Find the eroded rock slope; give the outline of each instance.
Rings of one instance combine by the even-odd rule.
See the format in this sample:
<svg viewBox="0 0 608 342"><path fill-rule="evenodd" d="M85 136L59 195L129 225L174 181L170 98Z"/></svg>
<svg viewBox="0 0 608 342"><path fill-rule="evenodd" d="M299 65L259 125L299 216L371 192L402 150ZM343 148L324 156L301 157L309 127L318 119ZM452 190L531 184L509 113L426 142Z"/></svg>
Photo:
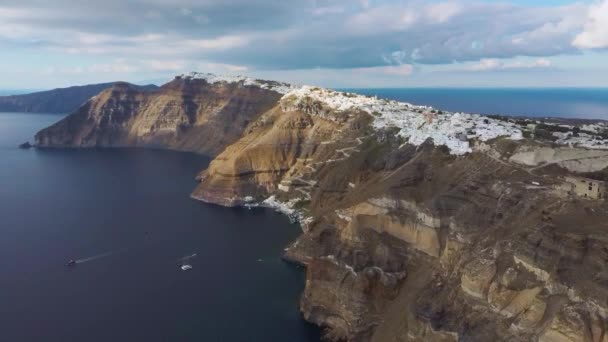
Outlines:
<svg viewBox="0 0 608 342"><path fill-rule="evenodd" d="M244 128L253 120L274 106L280 97L279 93L255 86L245 86L240 83L208 83L202 79L179 77L155 91L145 91L125 83L119 83L93 97L75 112L56 124L39 132L36 136L36 144L41 147L122 147L129 146L166 148L203 153L213 155L240 137Z"/></svg>

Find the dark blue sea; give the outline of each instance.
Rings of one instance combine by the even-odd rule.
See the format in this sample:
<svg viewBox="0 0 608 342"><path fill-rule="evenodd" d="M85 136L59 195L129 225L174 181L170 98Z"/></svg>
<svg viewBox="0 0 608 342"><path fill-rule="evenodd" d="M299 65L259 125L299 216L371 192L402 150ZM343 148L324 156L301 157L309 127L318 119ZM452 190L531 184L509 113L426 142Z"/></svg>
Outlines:
<svg viewBox="0 0 608 342"><path fill-rule="evenodd" d="M525 88L509 89L423 88L409 88L403 89L392 88L388 89L339 89L341 90L407 102L419 105L429 105L439 109L483 114L496 114L518 116L598 119L608 120L608 88Z"/></svg>
<svg viewBox="0 0 608 342"><path fill-rule="evenodd" d="M195 154L153 150L19 150L17 145L27 140L38 130L60 119L61 115L0 113L0 341L100 341L319 341L319 331L302 320L298 310L298 300L304 285L303 270L280 260L282 249L299 235L300 228L272 210L233 209L204 204L188 197L195 185L194 175L208 164L209 159ZM194 269L184 272L179 267L180 259L196 253L190 260ZM64 266L69 259L76 259L79 263L73 268Z"/></svg>

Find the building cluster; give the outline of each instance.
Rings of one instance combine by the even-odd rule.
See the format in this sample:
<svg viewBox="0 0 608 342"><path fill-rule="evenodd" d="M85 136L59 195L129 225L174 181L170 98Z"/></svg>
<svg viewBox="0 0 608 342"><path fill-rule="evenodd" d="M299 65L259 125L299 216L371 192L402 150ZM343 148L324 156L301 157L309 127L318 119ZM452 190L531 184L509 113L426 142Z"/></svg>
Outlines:
<svg viewBox="0 0 608 342"><path fill-rule="evenodd" d="M593 149L608 149L608 123L602 122L585 124L579 127L569 125L551 124L527 120L524 124L514 119L501 119L496 116L487 116L466 113L439 111L427 106L419 106L407 103L310 86L298 86L281 82L265 81L243 76L229 76L204 73L193 73L179 76L185 79L203 79L210 84L221 83L239 83L245 86L256 86L283 94L283 100L301 100L307 98L323 103L325 107L337 112L352 110L366 111L374 116L373 126L377 129L392 128L398 129L397 134L413 145L420 145L430 138L433 139L435 145L446 145L452 154L461 155L472 152L470 140L485 141L500 137L518 140L524 137L523 133L535 132L538 124L551 128L547 133L549 139L560 145L575 146Z"/></svg>
<svg viewBox="0 0 608 342"><path fill-rule="evenodd" d="M569 176L565 178L566 182L564 185L564 189L569 193L577 196L583 198L602 200L606 199L606 195L607 189L605 182L586 178L576 177Z"/></svg>

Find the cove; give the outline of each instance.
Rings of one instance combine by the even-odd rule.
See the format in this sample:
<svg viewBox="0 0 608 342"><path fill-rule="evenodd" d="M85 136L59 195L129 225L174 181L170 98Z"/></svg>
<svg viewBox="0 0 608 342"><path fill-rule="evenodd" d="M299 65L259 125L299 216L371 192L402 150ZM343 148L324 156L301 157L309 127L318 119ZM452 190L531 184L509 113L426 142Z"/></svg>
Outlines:
<svg viewBox="0 0 608 342"><path fill-rule="evenodd" d="M194 201L188 197L195 184L194 176L209 163L209 159L195 154L155 150L130 149L72 150L18 150L17 145L30 138L38 129L58 120L61 116L45 114L0 113L0 304L0 336L2 340L21 341L289 341L319 341L319 330L302 320L298 310L298 300L304 285L304 275L302 270L281 260L282 249L297 237L301 229L285 217L268 209L223 208ZM194 268L186 272L179 269L179 259L194 252L198 255L190 260ZM85 260L72 269L64 265L68 259Z"/></svg>

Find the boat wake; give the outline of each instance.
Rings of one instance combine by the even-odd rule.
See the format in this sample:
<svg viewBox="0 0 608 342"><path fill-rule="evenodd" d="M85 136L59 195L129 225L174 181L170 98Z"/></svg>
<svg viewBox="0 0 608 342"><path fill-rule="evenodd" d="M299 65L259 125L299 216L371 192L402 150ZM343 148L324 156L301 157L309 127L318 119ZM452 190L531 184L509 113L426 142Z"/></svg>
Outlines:
<svg viewBox="0 0 608 342"><path fill-rule="evenodd" d="M177 259L180 261L185 262L197 256L197 254L195 253L187 256L181 257L183 258Z"/></svg>
<svg viewBox="0 0 608 342"><path fill-rule="evenodd" d="M119 249L121 250L116 250L107 252L93 256L85 258L75 260L75 264L80 264L88 262L106 257L123 252L126 250L124 249Z"/></svg>

